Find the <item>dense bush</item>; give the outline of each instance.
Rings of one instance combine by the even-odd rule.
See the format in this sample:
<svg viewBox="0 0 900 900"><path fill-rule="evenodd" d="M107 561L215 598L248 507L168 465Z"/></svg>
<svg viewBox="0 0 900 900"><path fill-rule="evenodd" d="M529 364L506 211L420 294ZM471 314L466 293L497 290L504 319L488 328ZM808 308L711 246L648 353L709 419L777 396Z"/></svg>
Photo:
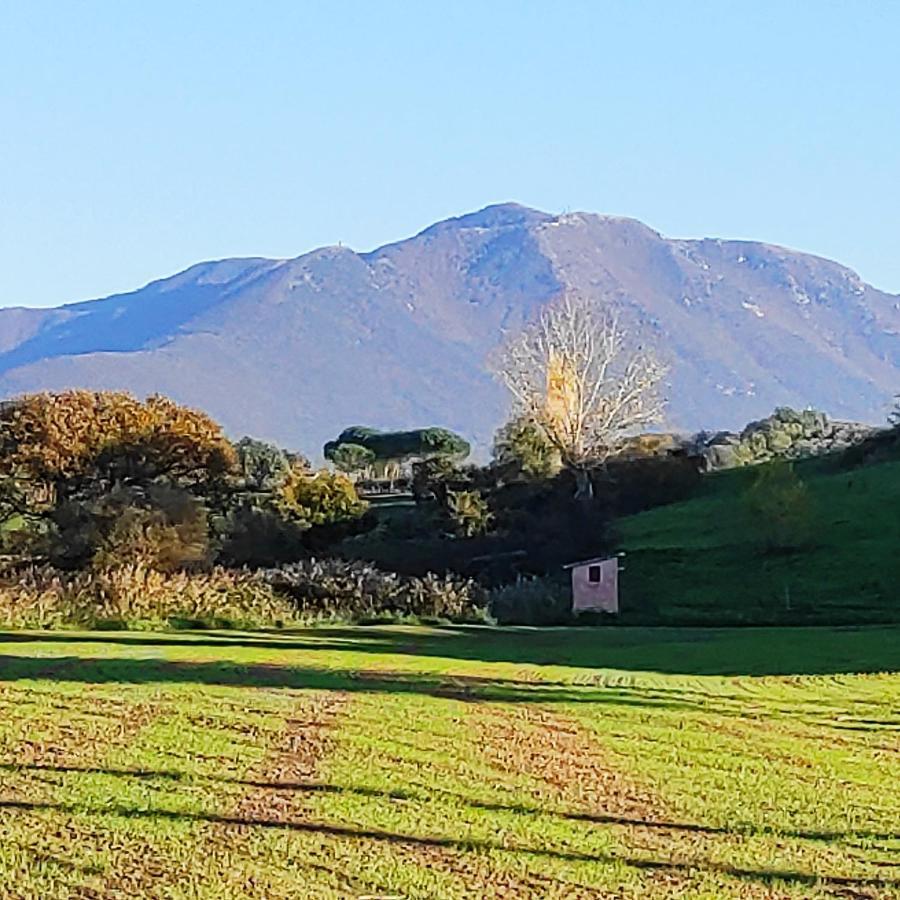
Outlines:
<svg viewBox="0 0 900 900"><path fill-rule="evenodd" d="M510 421L496 432L493 449L494 463L512 477L539 478L548 478L558 473L561 467L560 453L549 441L542 430L533 422L526 418L519 417Z"/></svg>
<svg viewBox="0 0 900 900"><path fill-rule="evenodd" d="M227 507L219 510L212 519L217 545L217 561L224 566L249 567L269 567L296 560L306 555L305 539L308 531L306 526L285 514L281 508L269 498L243 495L232 498Z"/></svg>
<svg viewBox="0 0 900 900"><path fill-rule="evenodd" d="M353 483L346 475L323 470L313 473L294 469L281 489L281 502L286 514L305 527L329 525L352 522L361 518L367 509L367 504L360 499Z"/></svg>
<svg viewBox="0 0 900 900"><path fill-rule="evenodd" d="M422 577L411 577L383 571L367 563L328 559L311 559L264 572L263 577L276 592L291 598L299 615L327 618L360 620L404 617L439 618L454 621L478 621L484 619L485 599L483 590L473 581L449 575L440 576L430 573Z"/></svg>
<svg viewBox="0 0 900 900"><path fill-rule="evenodd" d="M102 492L117 484L147 484L162 477L185 486L209 482L234 470L236 453L218 425L205 414L181 406L164 397L152 396L143 402L124 392L71 391L31 395L0 404L0 478L11 477L23 487L35 506L43 506L87 492Z"/></svg>
<svg viewBox="0 0 900 900"><path fill-rule="evenodd" d="M493 515L486 501L478 490L456 491L450 490L447 495L447 513L455 533L459 536L469 538L485 534L489 531L493 519Z"/></svg>
<svg viewBox="0 0 900 900"><path fill-rule="evenodd" d="M769 463L760 468L753 482L743 496L748 531L766 552L783 552L795 550L809 543L812 537L813 518L809 490L789 462Z"/></svg>
<svg viewBox="0 0 900 900"><path fill-rule="evenodd" d="M416 462L413 466L412 491L414 497L423 509L431 509L434 514L431 519L437 532L462 538L471 538L487 534L492 528L494 517L487 495L492 485L493 471L475 466L460 466L445 457Z"/></svg>
<svg viewBox="0 0 900 900"><path fill-rule="evenodd" d="M413 509L378 509L379 526L369 533L341 544L335 551L348 558L373 560L380 567L411 574L449 571L478 578L489 585L515 579L518 574L546 574L575 559L598 555L613 548L615 541L610 526L610 510L599 501L587 507L574 502L571 476L565 472L552 479L505 480L495 467L456 466L446 460L430 460L414 465L414 493L417 503Z"/></svg>
<svg viewBox="0 0 900 900"><path fill-rule="evenodd" d="M116 502L115 493L108 496L112 502L108 511L107 527L99 534L91 560L91 567L102 569L125 564L141 564L161 572L170 572L208 567L212 559L206 509L200 500L185 491L162 484L152 486L144 493L145 503L139 506L126 494L124 504ZM71 537L63 543L71 547ZM97 522L96 512L91 520Z"/></svg>
<svg viewBox="0 0 900 900"><path fill-rule="evenodd" d="M57 505L49 519L52 524L31 546L54 564L66 568L140 563L162 571L203 567L212 562L206 511L201 499L186 490L164 482L145 486L116 486L103 494L65 501Z"/></svg>
<svg viewBox="0 0 900 900"><path fill-rule="evenodd" d="M500 625L524 625L539 626L572 624L573 620L571 590L566 581L547 577L541 578L519 578L516 582L496 588L489 593L488 609L492 618Z"/></svg>
<svg viewBox="0 0 900 900"><path fill-rule="evenodd" d="M314 472L301 463L293 461L272 490L247 490L243 480L231 490L220 492L213 499L212 524L218 549L218 561L226 565L271 566L300 559L313 550L321 550L337 541L370 528L374 522L366 515L367 504L361 500L352 481L345 475L324 470Z"/></svg>
<svg viewBox="0 0 900 900"><path fill-rule="evenodd" d="M606 507L610 515L616 517L629 515L656 507L688 499L697 493L702 479L699 458L691 456L654 456L650 455L610 460L604 470L597 470L593 475L595 502Z"/></svg>
<svg viewBox="0 0 900 900"><path fill-rule="evenodd" d="M847 468L900 459L900 425L895 425L890 428L876 431L864 439L847 448L841 455L840 462L843 467Z"/></svg>

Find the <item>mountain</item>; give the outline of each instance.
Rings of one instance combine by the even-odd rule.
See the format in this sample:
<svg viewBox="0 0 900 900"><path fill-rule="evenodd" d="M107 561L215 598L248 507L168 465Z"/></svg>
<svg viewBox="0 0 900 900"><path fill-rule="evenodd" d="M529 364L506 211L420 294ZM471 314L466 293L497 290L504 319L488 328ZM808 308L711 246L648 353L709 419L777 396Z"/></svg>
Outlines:
<svg viewBox="0 0 900 900"><path fill-rule="evenodd" d="M210 412L236 437L248 432L318 456L322 443L353 423L393 429L439 424L464 433L484 449L506 413L506 396L486 368L486 358L505 330L516 329L568 285L611 305L671 362L669 428L690 429L736 427L781 405L821 407L837 417L882 422L890 397L900 385L900 297L876 290L838 263L767 244L743 241L667 239L637 220L581 213L556 216L509 203L434 224L414 237L367 253L329 246L289 260L235 259L202 263L131 293L49 309L0 308L0 396L65 387L124 388L143 396L157 391Z"/></svg>

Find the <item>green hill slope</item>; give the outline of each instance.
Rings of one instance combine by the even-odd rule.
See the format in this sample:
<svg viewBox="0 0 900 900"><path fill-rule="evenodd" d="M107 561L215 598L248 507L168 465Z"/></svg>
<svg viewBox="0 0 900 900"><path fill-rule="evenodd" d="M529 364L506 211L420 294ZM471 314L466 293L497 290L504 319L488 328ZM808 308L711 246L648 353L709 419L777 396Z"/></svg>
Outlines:
<svg viewBox="0 0 900 900"><path fill-rule="evenodd" d="M740 470L709 476L703 496L627 518L621 523L622 545L627 555L622 580L623 619L684 624L728 624L797 622L850 624L900 621L900 462L889 462L848 471L836 470L832 462L808 462L796 468L806 483L810 499L811 537L807 547L793 552L775 554L763 552L743 497L756 472Z"/></svg>

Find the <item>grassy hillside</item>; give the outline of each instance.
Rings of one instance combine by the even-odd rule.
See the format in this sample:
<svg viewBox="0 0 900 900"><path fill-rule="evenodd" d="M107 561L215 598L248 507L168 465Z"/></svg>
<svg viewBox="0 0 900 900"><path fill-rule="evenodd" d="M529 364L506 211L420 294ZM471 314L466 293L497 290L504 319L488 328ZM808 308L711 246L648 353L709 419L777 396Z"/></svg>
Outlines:
<svg viewBox="0 0 900 900"><path fill-rule="evenodd" d="M705 494L691 501L660 508L623 520L621 526L627 562L623 578L624 605L629 617L681 624L717 624L799 622L862 623L900 621L900 462L883 463L852 470L837 470L833 463L814 461L796 467L808 486L812 527L809 545L792 553L764 553L741 498L754 475L754 470L737 470L707 477Z"/></svg>
<svg viewBox="0 0 900 900"><path fill-rule="evenodd" d="M333 628L274 634L0 633L0 883L3 896L27 898L291 898L670 898L899 898L900 726L897 711L900 629L701 630Z"/></svg>

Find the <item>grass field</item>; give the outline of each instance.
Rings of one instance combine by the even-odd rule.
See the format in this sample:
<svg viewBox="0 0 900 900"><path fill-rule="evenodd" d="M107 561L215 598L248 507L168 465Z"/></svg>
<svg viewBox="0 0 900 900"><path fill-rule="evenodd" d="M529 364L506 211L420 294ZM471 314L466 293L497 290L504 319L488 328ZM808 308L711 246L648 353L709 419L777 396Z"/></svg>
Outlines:
<svg viewBox="0 0 900 900"><path fill-rule="evenodd" d="M1 633L0 649L0 896L7 898L220 897L541 898L900 897L900 628L763 630L519 629L321 628L289 633Z"/></svg>
<svg viewBox="0 0 900 900"><path fill-rule="evenodd" d="M832 460L809 460L794 467L809 489L810 544L793 553L763 554L754 539L741 496L757 473L753 468L719 473L705 478L702 495L690 501L660 507L620 522L627 562L622 585L625 613L634 619L671 624L723 624L798 622L813 624L900 622L900 553L900 461L843 470Z"/></svg>

